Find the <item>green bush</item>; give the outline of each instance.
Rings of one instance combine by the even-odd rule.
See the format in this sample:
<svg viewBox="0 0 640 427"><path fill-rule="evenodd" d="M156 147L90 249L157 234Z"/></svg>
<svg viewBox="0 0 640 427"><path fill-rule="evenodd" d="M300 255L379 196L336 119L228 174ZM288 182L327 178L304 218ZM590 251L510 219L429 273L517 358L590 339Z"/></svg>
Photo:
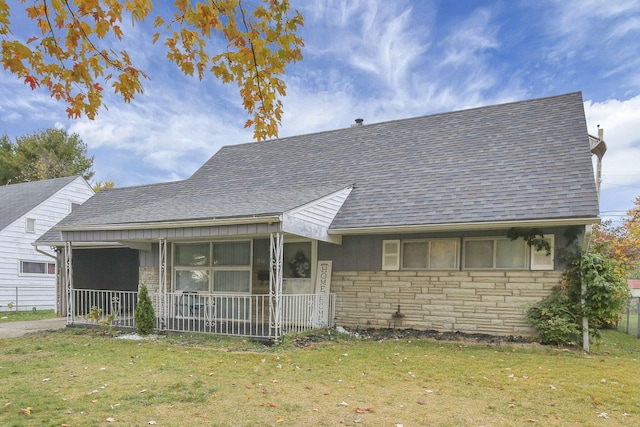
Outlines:
<svg viewBox="0 0 640 427"><path fill-rule="evenodd" d="M141 335L148 335L154 331L155 321L155 313L146 285L142 283L139 289L137 305L135 311L135 320L137 332Z"/></svg>
<svg viewBox="0 0 640 427"><path fill-rule="evenodd" d="M558 345L576 343L579 341L581 333L578 316L569 298L568 294L564 288L557 286L549 296L529 309L527 313L527 319L537 332L541 343L546 344L554 344Z"/></svg>
<svg viewBox="0 0 640 427"><path fill-rule="evenodd" d="M549 296L529 309L527 313L527 320L538 333L540 341L544 343L567 344L581 343L582 317L586 316L589 320L590 332L596 337L600 337L599 328L608 326L617 322L630 297L630 293L624 278L624 271L615 261L597 253L589 253L581 256L575 256L569 267L565 273L562 285L555 288ZM586 293L582 295L582 282L586 283Z"/></svg>

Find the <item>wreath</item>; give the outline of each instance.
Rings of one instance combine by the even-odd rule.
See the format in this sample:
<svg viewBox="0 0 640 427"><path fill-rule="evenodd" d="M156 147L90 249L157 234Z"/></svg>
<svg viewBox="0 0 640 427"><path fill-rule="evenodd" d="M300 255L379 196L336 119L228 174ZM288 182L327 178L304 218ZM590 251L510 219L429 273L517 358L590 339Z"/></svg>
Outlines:
<svg viewBox="0 0 640 427"><path fill-rule="evenodd" d="M305 278L310 277L310 264L303 252L300 249L296 254L294 258L290 261L288 263L291 269L294 278Z"/></svg>

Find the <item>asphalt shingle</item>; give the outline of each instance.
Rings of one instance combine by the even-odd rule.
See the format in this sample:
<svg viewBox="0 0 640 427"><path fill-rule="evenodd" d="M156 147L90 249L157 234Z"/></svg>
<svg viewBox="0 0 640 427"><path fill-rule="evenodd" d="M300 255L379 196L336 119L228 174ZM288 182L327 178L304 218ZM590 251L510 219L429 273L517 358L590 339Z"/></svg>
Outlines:
<svg viewBox="0 0 640 427"><path fill-rule="evenodd" d="M63 221L64 226L103 225L250 216L285 212L352 184L354 188L332 224L331 228L377 227L407 225L429 225L493 221L551 219L598 216L598 204L581 93L571 93L558 96L354 127L263 142L223 147L189 178L184 181L101 191Z"/></svg>

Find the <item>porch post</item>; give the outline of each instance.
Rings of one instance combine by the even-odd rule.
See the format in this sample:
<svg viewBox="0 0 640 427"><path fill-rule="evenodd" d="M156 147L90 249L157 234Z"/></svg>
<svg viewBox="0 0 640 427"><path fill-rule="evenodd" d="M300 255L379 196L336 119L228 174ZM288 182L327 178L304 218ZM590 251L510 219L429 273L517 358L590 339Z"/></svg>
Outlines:
<svg viewBox="0 0 640 427"><path fill-rule="evenodd" d="M74 320L75 304L73 292L73 278L72 255L72 244L69 240L69 242L65 242L64 259L65 277L65 288L67 299L67 324L73 323Z"/></svg>
<svg viewBox="0 0 640 427"><path fill-rule="evenodd" d="M165 329L168 321L167 316L168 312L167 307L167 281L166 258L166 239L159 239L159 271L158 304L159 310L158 317L160 320L160 328Z"/></svg>
<svg viewBox="0 0 640 427"><path fill-rule="evenodd" d="M281 320L282 308L281 304L282 294L282 273L283 251L283 234L280 232L270 234L270 276L269 287L270 291L269 306L270 337L277 341L281 336Z"/></svg>

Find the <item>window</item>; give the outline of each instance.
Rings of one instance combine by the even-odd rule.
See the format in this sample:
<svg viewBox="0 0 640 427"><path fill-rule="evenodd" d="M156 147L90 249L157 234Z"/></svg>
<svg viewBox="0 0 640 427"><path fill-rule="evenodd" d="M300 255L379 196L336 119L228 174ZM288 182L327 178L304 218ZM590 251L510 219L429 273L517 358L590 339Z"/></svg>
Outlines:
<svg viewBox="0 0 640 427"><path fill-rule="evenodd" d="M512 240L508 238L472 238L464 240L463 260L465 269L523 269L527 268L527 243L522 239Z"/></svg>
<svg viewBox="0 0 640 427"><path fill-rule="evenodd" d="M402 242L402 269L458 269L458 239L432 239L430 240L408 240Z"/></svg>
<svg viewBox="0 0 640 427"><path fill-rule="evenodd" d="M239 242L218 242L174 244L175 291L183 291L234 293L251 293L251 241L241 241Z"/></svg>
<svg viewBox="0 0 640 427"><path fill-rule="evenodd" d="M24 261L20 261L20 274L46 274L51 275L55 274L55 263L42 262Z"/></svg>
<svg viewBox="0 0 640 427"><path fill-rule="evenodd" d="M26 218L25 231L28 233L35 233L35 219L31 218Z"/></svg>

